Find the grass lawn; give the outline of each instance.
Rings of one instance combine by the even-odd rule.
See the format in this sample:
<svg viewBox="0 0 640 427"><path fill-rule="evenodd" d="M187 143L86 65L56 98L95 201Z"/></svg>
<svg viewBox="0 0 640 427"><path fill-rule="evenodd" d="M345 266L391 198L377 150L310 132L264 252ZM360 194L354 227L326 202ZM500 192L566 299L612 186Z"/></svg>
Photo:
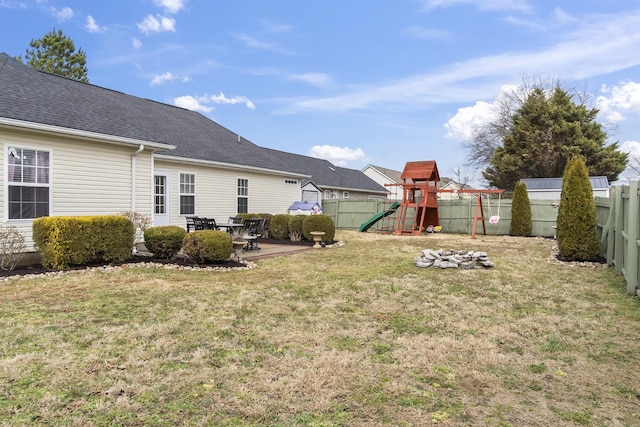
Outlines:
<svg viewBox="0 0 640 427"><path fill-rule="evenodd" d="M339 231L336 236L347 245L258 261L258 268L246 271L192 271L144 268L89 272L56 277L0 282L0 425L129 426L411 426L441 424L451 426L640 426L640 305L637 297L626 297L626 284L611 268L574 267L549 263L551 243L545 239L437 234L417 238ZM485 270L416 269L412 260L425 248L485 250L496 267Z"/></svg>

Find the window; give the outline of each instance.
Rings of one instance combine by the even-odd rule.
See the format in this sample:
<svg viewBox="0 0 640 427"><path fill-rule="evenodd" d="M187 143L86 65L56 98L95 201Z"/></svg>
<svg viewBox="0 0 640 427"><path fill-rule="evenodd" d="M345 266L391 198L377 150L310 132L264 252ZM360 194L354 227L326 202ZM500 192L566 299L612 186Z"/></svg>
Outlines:
<svg viewBox="0 0 640 427"><path fill-rule="evenodd" d="M180 215L195 215L195 174L190 174L180 173L180 185L179 189L180 207Z"/></svg>
<svg viewBox="0 0 640 427"><path fill-rule="evenodd" d="M338 199L338 191L332 191L331 195L331 199Z"/></svg>
<svg viewBox="0 0 640 427"><path fill-rule="evenodd" d="M348 199L349 197L349 193L348 191L344 191L343 194L343 199Z"/></svg>
<svg viewBox="0 0 640 427"><path fill-rule="evenodd" d="M155 175L154 179L155 181L154 197L155 203L155 214L166 214L166 185L167 177L163 175Z"/></svg>
<svg viewBox="0 0 640 427"><path fill-rule="evenodd" d="M331 197L331 191L329 190L325 190L324 193L324 198L326 199L330 199Z"/></svg>
<svg viewBox="0 0 640 427"><path fill-rule="evenodd" d="M237 178L237 213L248 213L248 179Z"/></svg>
<svg viewBox="0 0 640 427"><path fill-rule="evenodd" d="M284 180L285 184L289 184L296 185L298 184L298 181L296 180L286 179Z"/></svg>
<svg viewBox="0 0 640 427"><path fill-rule="evenodd" d="M17 147L8 147L8 157L7 180L8 186L8 213L9 219L32 219L49 215L50 211L50 152L41 150L25 149Z"/></svg>

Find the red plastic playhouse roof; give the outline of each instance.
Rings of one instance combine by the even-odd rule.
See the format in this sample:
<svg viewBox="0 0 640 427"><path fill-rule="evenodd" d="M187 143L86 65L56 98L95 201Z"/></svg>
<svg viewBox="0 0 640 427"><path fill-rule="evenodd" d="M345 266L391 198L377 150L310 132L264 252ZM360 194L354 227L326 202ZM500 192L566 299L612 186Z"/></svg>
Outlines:
<svg viewBox="0 0 640 427"><path fill-rule="evenodd" d="M423 161L407 162L400 178L404 180L412 180L413 182L420 181L440 181L439 175L435 161L431 160L429 161Z"/></svg>

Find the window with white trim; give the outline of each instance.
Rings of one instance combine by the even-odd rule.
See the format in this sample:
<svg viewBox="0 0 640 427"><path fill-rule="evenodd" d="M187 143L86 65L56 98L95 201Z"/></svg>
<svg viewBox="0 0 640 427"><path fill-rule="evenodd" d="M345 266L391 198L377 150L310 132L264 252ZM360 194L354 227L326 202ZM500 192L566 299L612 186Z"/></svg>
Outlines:
<svg viewBox="0 0 640 427"><path fill-rule="evenodd" d="M167 177L164 175L154 175L154 196L155 214L167 214L166 207L167 181Z"/></svg>
<svg viewBox="0 0 640 427"><path fill-rule="evenodd" d="M325 190L324 193L324 198L327 199L331 199L331 191L329 190Z"/></svg>
<svg viewBox="0 0 640 427"><path fill-rule="evenodd" d="M195 175L193 174L180 173L179 195L180 203L180 215L195 215Z"/></svg>
<svg viewBox="0 0 640 427"><path fill-rule="evenodd" d="M349 193L348 191L344 191L343 194L343 199L348 199L349 197Z"/></svg>
<svg viewBox="0 0 640 427"><path fill-rule="evenodd" d="M237 213L248 213L248 179L238 178L237 181Z"/></svg>
<svg viewBox="0 0 640 427"><path fill-rule="evenodd" d="M23 148L12 146L7 148L8 215L8 219L32 219L50 215L50 173L51 169L50 162L51 156L49 151Z"/></svg>

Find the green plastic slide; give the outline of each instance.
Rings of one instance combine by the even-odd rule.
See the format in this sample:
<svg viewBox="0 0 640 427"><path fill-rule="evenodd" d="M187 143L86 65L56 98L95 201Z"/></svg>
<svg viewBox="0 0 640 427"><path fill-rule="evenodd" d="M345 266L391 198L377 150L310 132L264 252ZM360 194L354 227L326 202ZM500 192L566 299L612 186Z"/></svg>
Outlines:
<svg viewBox="0 0 640 427"><path fill-rule="evenodd" d="M395 201L387 210L375 214L372 218L365 222L360 225L359 231L364 232L368 230L372 226L381 219L390 215L395 212L401 203L399 201Z"/></svg>

